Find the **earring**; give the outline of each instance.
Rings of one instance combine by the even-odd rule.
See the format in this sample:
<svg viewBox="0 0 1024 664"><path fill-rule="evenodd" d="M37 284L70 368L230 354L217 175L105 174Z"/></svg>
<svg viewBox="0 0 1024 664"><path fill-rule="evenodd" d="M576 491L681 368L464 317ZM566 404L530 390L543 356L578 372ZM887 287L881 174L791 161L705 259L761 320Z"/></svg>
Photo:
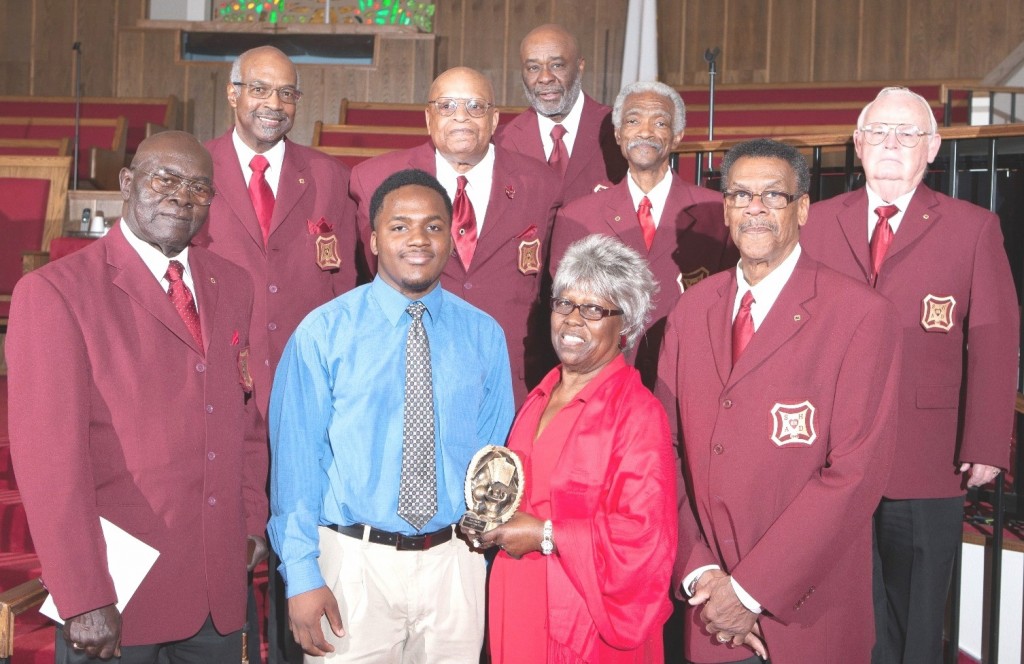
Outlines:
<svg viewBox="0 0 1024 664"><path fill-rule="evenodd" d="M620 351L625 349L627 346L627 336L623 334L624 335L620 335L619 343L619 347Z"/></svg>

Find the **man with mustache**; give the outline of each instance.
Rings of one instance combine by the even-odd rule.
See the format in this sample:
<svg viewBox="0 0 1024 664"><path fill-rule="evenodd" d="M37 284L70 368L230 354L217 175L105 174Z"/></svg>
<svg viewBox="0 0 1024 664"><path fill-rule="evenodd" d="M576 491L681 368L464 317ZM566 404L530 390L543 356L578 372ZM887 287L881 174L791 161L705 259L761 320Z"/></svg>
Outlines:
<svg viewBox="0 0 1024 664"><path fill-rule="evenodd" d="M562 181L562 202L568 202L620 181L627 169L614 136L610 116L611 110L581 91L585 61L581 56L576 39L560 25L548 24L537 27L525 36L520 47L524 91L531 107L496 132L494 140L496 145L547 162Z"/></svg>
<svg viewBox="0 0 1024 664"><path fill-rule="evenodd" d="M272 517L268 527L286 582L292 632L307 654L306 662L403 662L418 664L477 662L483 641L485 557L453 534L454 523L465 514L464 481L472 456L482 445L504 443L513 417L512 386L504 334L493 318L442 288L442 270L452 257L451 203L443 186L426 172L410 169L391 174L371 196L368 213L371 220L370 249L379 260L376 278L318 308L301 323L286 348L276 376L270 407Z"/></svg>
<svg viewBox="0 0 1024 664"><path fill-rule="evenodd" d="M928 166L936 157L941 141L929 102L907 88L885 88L862 110L854 136L855 147L864 169L866 187L813 205L805 234L807 250L824 263L869 285L896 305L900 316L900 334L905 339L897 449L891 477L875 515L876 553L874 576L878 644L871 660L876 664L937 663L943 655L943 626L954 557L961 545L965 489L987 484L1009 466L1019 342L1018 303L997 214L932 190L923 181Z"/></svg>
<svg viewBox="0 0 1024 664"><path fill-rule="evenodd" d="M450 196L455 208L452 227L455 253L443 268L442 285L448 290L495 317L505 331L512 365L516 403L521 404L527 393L553 364L546 327L549 311L539 296L552 219L559 195L559 182L541 162L492 144L490 139L498 122L492 85L482 73L466 67L456 67L440 74L431 85L424 115L430 140L419 147L388 153L358 164L353 170L350 192L358 207L358 221L367 267L371 275L376 272L377 258L368 251L371 229L368 212L373 191L388 175L406 168L416 168L436 176Z"/></svg>
<svg viewBox="0 0 1024 664"><path fill-rule="evenodd" d="M626 86L617 96L612 114L616 139L629 165L628 177L614 187L577 199L559 210L552 233L550 269L553 274L562 255L571 243L589 234L600 233L616 237L645 257L660 285L660 292L646 333L640 338L635 351L626 356L640 371L645 384L654 389L658 354L667 316L684 290L710 275L735 264L737 256L723 221L722 198L718 192L684 182L668 165L671 152L683 137L685 125L685 107L678 92L665 84L656 82L637 82Z"/></svg>
<svg viewBox="0 0 1024 664"><path fill-rule="evenodd" d="M794 147L759 138L733 147L721 161L725 221L741 256L737 268L711 276L683 294L668 320L656 391L665 406L680 452L687 490L680 492L679 544L672 586L679 597L690 597L685 631L686 658L693 663L756 662L842 664L868 662L874 637L871 590L865 582L871 571L871 516L885 485L895 445L901 338L895 308L870 288L813 260L800 248L800 230L808 219L810 174L805 159Z"/></svg>
<svg viewBox="0 0 1024 664"><path fill-rule="evenodd" d="M252 277L256 291L250 336L251 354L249 361L255 385L255 400L261 414L266 417L273 375L286 342L302 318L314 308L356 286L355 250L356 246L355 208L347 194L349 169L334 158L286 139L302 96L297 68L283 52L268 45L243 52L233 63L226 92L229 105L235 110L235 127L205 144L213 157L218 195L211 206L209 221L193 242L242 266ZM270 662L293 661L298 652L294 644L286 644L287 625L276 609L283 601L272 555L270 582ZM259 661L259 639L251 636L251 661Z"/></svg>

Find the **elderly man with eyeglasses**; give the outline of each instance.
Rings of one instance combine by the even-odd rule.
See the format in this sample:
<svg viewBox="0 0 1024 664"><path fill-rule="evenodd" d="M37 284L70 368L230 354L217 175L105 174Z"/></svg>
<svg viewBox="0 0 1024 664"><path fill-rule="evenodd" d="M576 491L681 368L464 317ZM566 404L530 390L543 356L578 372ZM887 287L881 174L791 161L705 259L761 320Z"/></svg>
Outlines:
<svg viewBox="0 0 1024 664"><path fill-rule="evenodd" d="M725 222L741 256L737 267L707 278L683 294L669 317L658 372L658 389L679 447L687 491L680 493L678 553L673 576L673 592L689 601L685 643L687 660L694 663L770 661L777 664L860 664L869 659L874 632L871 592L866 582L871 572L871 516L884 488L894 450L899 356L902 341L892 305L868 287L821 264L800 248L809 206L807 162L795 148L766 138L733 146L721 163Z"/></svg>
<svg viewBox="0 0 1024 664"><path fill-rule="evenodd" d="M249 277L240 267L189 242L206 220L214 194L211 156L195 138L183 132L165 132L143 141L130 167L121 170L122 222L90 247L23 276L14 291L7 343L11 452L43 578L64 624L56 630L56 662L78 664L119 656L121 664L218 664L240 660L246 611L246 572L265 556L267 450L265 426L249 396L254 387L248 366L253 288ZM103 519L158 551L158 557L131 599L117 593L108 565L109 548L121 546L105 539Z"/></svg>
<svg viewBox="0 0 1024 664"><path fill-rule="evenodd" d="M491 137L498 123L492 84L482 73L466 67L457 67L440 74L431 85L424 115L430 140L420 146L375 157L353 168L350 192L358 207L358 221L369 277L376 273L376 259L369 250L370 227L368 211L373 192L389 175L410 167L435 175L454 202L453 223L454 254L442 273L442 286L493 316L504 330L508 344L517 406L521 405L527 393L554 364L547 332L547 306L540 298L551 225L560 194L561 182L544 163L491 144Z"/></svg>
<svg viewBox="0 0 1024 664"><path fill-rule="evenodd" d="M814 205L801 239L808 251L822 262L871 286L897 306L904 347L896 457L886 491L876 513L875 610L878 632L874 663L934 663L942 658L944 614L954 555L961 542L965 488L987 484L1008 467L1018 360L1018 304L997 215L932 190L922 182L928 165L936 158L941 140L928 101L907 89L894 87L884 89L861 113L853 139L865 173L866 187Z"/></svg>
<svg viewBox="0 0 1024 664"><path fill-rule="evenodd" d="M231 260L249 272L256 290L251 329L251 354L249 362L255 383L254 398L262 416L266 419L273 377L285 345L300 321L314 308L353 288L356 283L356 243L355 207L347 195L350 169L339 161L316 150L287 140L302 96L297 68L282 51L266 45L242 53L233 63L226 89L227 99L235 114L234 128L205 144L213 157L218 195L210 209L209 221L193 242ZM298 656L298 647L288 641L286 620L278 611L284 600L278 593L280 582L271 559L269 640L271 662L292 661ZM254 633L250 638L252 661L260 659L259 643Z"/></svg>

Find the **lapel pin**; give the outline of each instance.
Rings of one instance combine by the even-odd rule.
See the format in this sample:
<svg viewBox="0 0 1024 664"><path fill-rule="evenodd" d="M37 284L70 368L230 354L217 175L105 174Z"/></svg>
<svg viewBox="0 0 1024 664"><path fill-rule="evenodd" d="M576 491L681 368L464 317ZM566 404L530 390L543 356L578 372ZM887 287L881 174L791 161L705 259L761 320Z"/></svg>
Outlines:
<svg viewBox="0 0 1024 664"><path fill-rule="evenodd" d="M795 315L794 316L794 321L797 322L801 321L801 315L797 314Z"/></svg>
<svg viewBox="0 0 1024 664"><path fill-rule="evenodd" d="M505 188L505 192L506 196L510 199L514 199L515 193L515 188L511 185L507 185Z"/></svg>
<svg viewBox="0 0 1024 664"><path fill-rule="evenodd" d="M305 179L303 178L299 178L298 181L299 184L305 184Z"/></svg>
<svg viewBox="0 0 1024 664"><path fill-rule="evenodd" d="M617 215L614 218L614 222L615 220L617 222L621 220L621 216Z"/></svg>
<svg viewBox="0 0 1024 664"><path fill-rule="evenodd" d="M211 276L210 279L210 283L212 284L216 284L216 280L215 278Z"/></svg>
<svg viewBox="0 0 1024 664"><path fill-rule="evenodd" d="M927 214L923 214L923 218L924 220L928 220L929 219L929 215Z"/></svg>

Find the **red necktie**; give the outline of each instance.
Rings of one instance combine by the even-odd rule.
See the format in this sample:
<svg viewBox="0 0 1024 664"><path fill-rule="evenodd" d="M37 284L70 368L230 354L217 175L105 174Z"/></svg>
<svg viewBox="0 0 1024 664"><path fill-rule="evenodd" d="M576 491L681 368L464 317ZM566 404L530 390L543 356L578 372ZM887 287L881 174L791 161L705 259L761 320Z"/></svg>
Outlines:
<svg viewBox="0 0 1024 664"><path fill-rule="evenodd" d="M475 250L477 235L476 221L473 206L465 191L468 180L465 176L457 176L457 189L453 205L453 221L452 230L457 252L465 269L469 269Z"/></svg>
<svg viewBox="0 0 1024 664"><path fill-rule="evenodd" d="M752 292L748 290L742 297L740 307L733 322L732 333L732 358L734 366L752 338L754 334L754 327L751 312L751 306L754 302Z"/></svg>
<svg viewBox="0 0 1024 664"><path fill-rule="evenodd" d="M168 292L169 297L200 348L203 349L203 342L200 323L193 295L182 279L184 268L182 263L175 260L170 260L165 277L170 284Z"/></svg>
<svg viewBox="0 0 1024 664"><path fill-rule="evenodd" d="M656 233L656 229L651 212L651 203L648 197L644 196L641 201L637 211L639 221L647 249L650 250Z"/></svg>
<svg viewBox="0 0 1024 664"><path fill-rule="evenodd" d="M565 172L569 161L569 156L563 138L568 131L560 124L555 124L552 129L550 135L553 141L553 147L548 160L548 164L554 168L563 176Z"/></svg>
<svg viewBox="0 0 1024 664"><path fill-rule="evenodd" d="M269 236L275 201L274 195L265 178L265 172L269 166L268 160L264 156L256 154L252 159L249 165L252 171L248 189L263 235L265 245Z"/></svg>
<svg viewBox="0 0 1024 664"><path fill-rule="evenodd" d="M888 220L900 212L896 205L885 205L875 209L877 220L870 244L871 264L871 285L875 285L883 261L894 236L892 229Z"/></svg>

